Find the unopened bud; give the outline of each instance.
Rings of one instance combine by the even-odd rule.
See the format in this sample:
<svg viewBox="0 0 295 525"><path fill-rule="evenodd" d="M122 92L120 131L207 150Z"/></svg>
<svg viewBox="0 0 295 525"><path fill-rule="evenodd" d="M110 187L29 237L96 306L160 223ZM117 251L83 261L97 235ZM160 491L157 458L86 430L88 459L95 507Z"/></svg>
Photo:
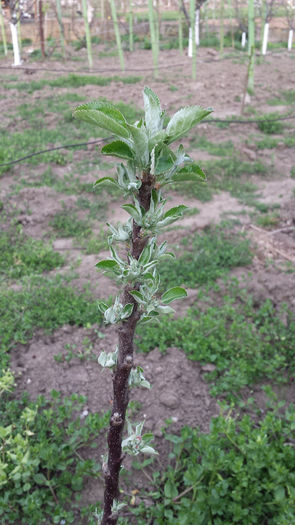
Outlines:
<svg viewBox="0 0 295 525"><path fill-rule="evenodd" d="M122 424L122 419L121 415L117 412L115 412L111 418L111 425L116 426L118 426Z"/></svg>

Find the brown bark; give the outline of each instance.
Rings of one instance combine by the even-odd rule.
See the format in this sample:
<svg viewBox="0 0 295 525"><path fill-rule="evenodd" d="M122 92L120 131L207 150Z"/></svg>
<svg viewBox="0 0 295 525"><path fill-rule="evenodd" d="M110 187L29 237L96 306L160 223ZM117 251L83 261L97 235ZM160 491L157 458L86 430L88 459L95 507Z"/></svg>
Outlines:
<svg viewBox="0 0 295 525"><path fill-rule="evenodd" d="M135 299L128 292L136 287L136 285L132 286L128 285L124 289L122 301L123 305L130 303L134 304L133 312L129 318L121 324L118 333L119 344L118 345L118 360L116 369L113 378L113 404L108 435L108 461L105 473L105 484L103 516L101 525L116 525L119 516L112 515L111 511L114 500L119 498L119 477L121 466L123 460L122 449L122 438L126 416L126 412L129 400L129 388L128 381L131 370L133 366L133 359L134 349L133 342L136 325L140 317ZM151 192L154 184L154 179L149 172L143 172L142 177L142 185L138 193L138 199L141 206L147 211L150 205ZM132 242L131 255L138 259L147 241L147 237L141 237L141 228L133 221Z"/></svg>

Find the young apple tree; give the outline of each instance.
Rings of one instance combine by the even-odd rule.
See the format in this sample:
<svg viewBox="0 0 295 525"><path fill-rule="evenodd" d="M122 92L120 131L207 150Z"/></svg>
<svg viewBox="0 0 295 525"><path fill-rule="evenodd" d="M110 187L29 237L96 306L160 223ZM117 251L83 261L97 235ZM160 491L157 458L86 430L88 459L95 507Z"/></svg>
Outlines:
<svg viewBox="0 0 295 525"><path fill-rule="evenodd" d="M121 112L109 102L96 101L77 107L74 111L75 117L100 127L113 134L114 140L102 148L102 154L118 157L126 162L118 164L116 176L100 178L95 184L111 183L121 190L123 194L131 199L131 203L126 203L121 207L131 216L125 224L115 226L108 224L110 235L108 239L110 254L108 258L97 263L97 268L116 277L121 287L112 307L99 301L99 310L103 313L105 324L118 324L118 347L112 352L102 352L98 360L100 365L113 370L113 402L108 435L108 454L104 461L105 488L103 510L100 519L101 525L115 525L118 520L118 511L122 505L119 501L119 475L125 454L136 455L141 452L148 454L157 454L150 443L153 438L152 434L142 434L143 422L134 425L127 420L127 437L123 437L130 388L138 386L150 388L150 384L144 377L142 368L135 365L133 343L135 330L138 323L145 323L161 314L169 314L174 310L168 305L175 300L186 296L186 290L177 286L160 293L160 280L157 268L163 257L174 255L167 251L167 242L157 243L158 234L181 217L187 206L181 205L166 210L163 191L168 185L188 181L192 184L205 180L205 176L200 167L186 154L181 144L175 152L170 147L173 142L179 140L194 126L212 112L211 108L205 109L199 106L186 107L177 111L169 121L161 108L158 96L147 86L143 92L145 117L134 124L128 123ZM125 246L125 257L119 245Z"/></svg>

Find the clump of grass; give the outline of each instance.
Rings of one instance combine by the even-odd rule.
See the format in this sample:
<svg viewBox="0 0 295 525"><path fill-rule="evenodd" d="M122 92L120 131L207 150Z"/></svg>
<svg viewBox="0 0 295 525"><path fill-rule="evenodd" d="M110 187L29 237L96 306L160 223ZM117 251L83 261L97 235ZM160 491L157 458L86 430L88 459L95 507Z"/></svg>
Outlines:
<svg viewBox="0 0 295 525"><path fill-rule="evenodd" d="M19 82L15 84L7 83L3 85L4 88L9 89L16 89L30 93L34 92L34 91L43 89L45 87L76 88L83 87L87 85L107 86L114 82L122 82L126 84L133 84L141 81L141 77L137 76L118 77L120 76L107 77L90 75L78 75L72 73L66 76L60 76L55 79L42 79L37 81L25 82Z"/></svg>
<svg viewBox="0 0 295 525"><path fill-rule="evenodd" d="M172 287L179 283L185 286L191 287L195 287L201 284L212 282L221 276L231 268L239 266L246 266L250 264L253 256L251 252L249 240L243 234L235 233L230 229L225 227L208 227L201 234L197 233L191 236L183 238L181 243L184 250L179 257L175 260L166 259L162 264L160 271L161 281L165 287Z"/></svg>
<svg viewBox="0 0 295 525"><path fill-rule="evenodd" d="M265 114L263 115L263 119L257 123L257 125L260 131L267 134L281 134L284 128L284 125L280 120L274 120L282 116L281 115L280 113L268 113L270 114Z"/></svg>
<svg viewBox="0 0 295 525"><path fill-rule="evenodd" d="M91 229L88 220L78 218L76 211L73 210L63 205L63 209L55 214L54 218L48 224L62 237L74 237L87 236L91 233Z"/></svg>
<svg viewBox="0 0 295 525"><path fill-rule="evenodd" d="M227 141L218 143L209 141L204 135L200 135L193 139L192 144L195 148L207 151L210 154L218 156L226 156L233 155L234 151L234 146L232 141Z"/></svg>
<svg viewBox="0 0 295 525"><path fill-rule="evenodd" d="M23 233L22 228L10 228L9 230L0 232L0 276L11 278L17 278L34 273L40 273L54 269L64 264L64 258L57 252L53 250L51 245L40 240L36 240L28 237Z"/></svg>
<svg viewBox="0 0 295 525"><path fill-rule="evenodd" d="M0 351L0 366L2 361L7 365L7 351L18 343L26 344L37 330L42 329L49 332L65 324L84 326L100 323L102 318L97 309L96 300L87 292L79 292L69 285L60 275L52 279L38 276L23 281L21 290L17 291L10 289L2 289L0 296L0 309L2 313L0 321L1 342Z"/></svg>
<svg viewBox="0 0 295 525"><path fill-rule="evenodd" d="M291 105L295 104L295 90L289 89L291 90L284 90L282 91L280 96L268 100L267 103L272 106L281 105Z"/></svg>
<svg viewBox="0 0 295 525"><path fill-rule="evenodd" d="M280 221L280 217L279 213L275 212L274 212L267 214L258 216L255 221L257 225L258 225L265 228L271 228L278 225Z"/></svg>

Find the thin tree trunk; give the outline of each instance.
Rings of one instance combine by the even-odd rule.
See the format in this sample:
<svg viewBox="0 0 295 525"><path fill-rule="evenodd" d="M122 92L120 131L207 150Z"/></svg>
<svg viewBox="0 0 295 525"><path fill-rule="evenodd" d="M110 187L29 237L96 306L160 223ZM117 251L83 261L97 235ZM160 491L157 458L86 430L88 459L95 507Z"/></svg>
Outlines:
<svg viewBox="0 0 295 525"><path fill-rule="evenodd" d="M220 55L222 58L224 51L224 0L220 0Z"/></svg>
<svg viewBox="0 0 295 525"><path fill-rule="evenodd" d="M126 70L125 69L124 57L122 48L121 39L118 22L116 9L114 0L110 0L111 11L112 15L117 45L119 58L122 71Z"/></svg>
<svg viewBox="0 0 295 525"><path fill-rule="evenodd" d="M128 381L133 362L134 349L133 344L135 329L140 316L138 311L137 302L128 292L135 288L128 285L124 289L122 301L123 306L129 303L134 304L133 311L131 315L126 321L122 323L119 329L119 334L118 357L117 366L113 376L113 403L108 436L108 459L107 466L104 473L105 477L104 507L101 525L114 525L118 522L118 517L112 515L112 508L113 502L119 498L119 476L123 459L122 450L122 438L126 416L126 412L129 399L129 390ZM147 211L150 205L151 192L154 182L153 177L148 173L144 173L142 185L138 194L140 205ZM141 237L141 227L134 222L133 223L131 255L138 259L148 239Z"/></svg>
<svg viewBox="0 0 295 525"><path fill-rule="evenodd" d="M17 25L10 22L10 28L11 32L13 49L14 59L14 66L18 66L21 65L21 60L19 46L17 32Z"/></svg>
<svg viewBox="0 0 295 525"><path fill-rule="evenodd" d="M292 50L293 36L293 29L291 29L289 30L288 41L288 51L291 51Z"/></svg>
<svg viewBox="0 0 295 525"><path fill-rule="evenodd" d="M88 59L89 69L91 69L93 65L92 53L91 38L90 30L88 20L87 4L87 0L82 0L82 7L84 23L86 40L87 51Z"/></svg>
<svg viewBox="0 0 295 525"><path fill-rule="evenodd" d="M43 0L39 0L39 31L40 43L41 51L43 59L45 58L45 46L44 31L44 27L43 8Z"/></svg>
<svg viewBox="0 0 295 525"><path fill-rule="evenodd" d="M195 31L195 0L190 0L190 34L191 46L192 66L192 79L196 81L196 52Z"/></svg>
<svg viewBox="0 0 295 525"><path fill-rule="evenodd" d="M129 50L132 52L134 48L133 28L133 7L132 0L129 0Z"/></svg>
<svg viewBox="0 0 295 525"><path fill-rule="evenodd" d="M4 51L4 55L6 56L8 51L7 50L7 43L5 30L4 21L3 15L1 1L0 3L0 17L1 31L3 47Z"/></svg>
<svg viewBox="0 0 295 525"><path fill-rule="evenodd" d="M264 26L263 38L262 51L262 55L266 55L268 42L269 27L269 23L267 21Z"/></svg>
<svg viewBox="0 0 295 525"><path fill-rule="evenodd" d="M64 27L62 19L62 15L61 0L56 0L57 18L59 26L60 32L60 40L63 57L65 58L65 42Z"/></svg>
<svg viewBox="0 0 295 525"><path fill-rule="evenodd" d="M156 79L158 75L158 62L157 43L156 30L154 18L153 1L154 0L148 0L149 16L150 33L151 37L152 52L153 56L154 68L154 75Z"/></svg>
<svg viewBox="0 0 295 525"><path fill-rule="evenodd" d="M179 46L179 50L182 55L183 53L183 19L181 7L181 0L179 0L178 6L179 10L178 15L179 13L178 20L178 30Z"/></svg>

